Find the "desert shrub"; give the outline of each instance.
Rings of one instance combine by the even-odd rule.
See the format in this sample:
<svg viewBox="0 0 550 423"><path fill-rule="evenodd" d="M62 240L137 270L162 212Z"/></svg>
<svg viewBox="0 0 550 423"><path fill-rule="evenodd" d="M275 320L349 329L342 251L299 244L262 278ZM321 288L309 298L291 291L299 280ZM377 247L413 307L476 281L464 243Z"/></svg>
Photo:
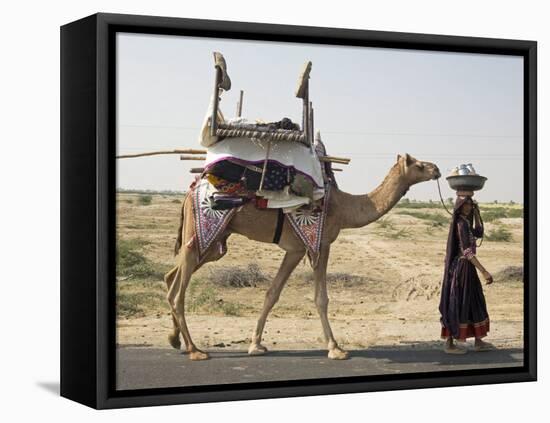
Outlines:
<svg viewBox="0 0 550 423"><path fill-rule="evenodd" d="M397 212L397 214L406 215L412 216L420 219L428 221L432 226L436 227L440 227L449 224L449 217L445 216L439 214L416 211L403 210Z"/></svg>
<svg viewBox="0 0 550 423"><path fill-rule="evenodd" d="M203 286L201 290L199 287L200 281L196 280L190 284L189 291L189 300L187 305L189 312L195 312L206 306L209 308L216 303L216 295L215 291L212 287L208 286Z"/></svg>
<svg viewBox="0 0 550 423"><path fill-rule="evenodd" d="M409 227L405 227L398 230L391 232L387 232L386 236L392 239L409 238L411 235L411 231Z"/></svg>
<svg viewBox="0 0 550 423"><path fill-rule="evenodd" d="M186 307L189 312L218 312L230 316L240 316L243 309L247 308L242 304L225 301L217 296L216 289L205 281L197 279L192 279L188 289L188 298L186 303Z"/></svg>
<svg viewBox="0 0 550 423"><path fill-rule="evenodd" d="M494 275L495 280L502 282L519 281L523 282L524 276L524 270L523 266L507 266L502 270L498 272Z"/></svg>
<svg viewBox="0 0 550 423"><path fill-rule="evenodd" d="M503 218L523 218L523 208L494 207L486 208L480 208L481 212L482 219L486 222L491 222Z"/></svg>
<svg viewBox="0 0 550 423"><path fill-rule="evenodd" d="M118 239L116 246L116 273L118 277L137 278L144 278L148 277L163 278L164 272L161 266L152 262L144 256L141 251L144 245L150 243L144 240L136 239L124 240L126 239Z"/></svg>
<svg viewBox="0 0 550 423"><path fill-rule="evenodd" d="M390 218L389 217L385 217L378 220L376 222L381 228L386 229L394 229L394 225Z"/></svg>
<svg viewBox="0 0 550 423"><path fill-rule="evenodd" d="M395 206L396 208L400 208L417 209L422 208L439 209L443 207L439 201L435 202L424 202L416 201L410 202L405 202L402 200L396 204Z"/></svg>
<svg viewBox="0 0 550 423"><path fill-rule="evenodd" d="M492 208L494 209L490 209L482 210L481 213L482 219L486 222L492 222L501 218L505 218L508 216L503 208Z"/></svg>
<svg viewBox="0 0 550 423"><path fill-rule="evenodd" d="M118 317L130 318L131 317L140 317L152 312L157 312L163 309L168 309L168 307L165 294L161 292L145 292L139 291L135 292L129 291L118 291L116 298L116 308Z"/></svg>
<svg viewBox="0 0 550 423"><path fill-rule="evenodd" d="M523 208L509 208L507 211L507 217L510 218L523 218L524 214Z"/></svg>
<svg viewBox="0 0 550 423"><path fill-rule="evenodd" d="M411 231L409 227L405 227L400 229L396 229L393 225L390 226L385 228L385 230L381 231L374 232L378 235L383 237L392 239L407 238L411 236Z"/></svg>
<svg viewBox="0 0 550 423"><path fill-rule="evenodd" d="M335 272L333 273L327 273L326 280L328 284L342 284L348 286L359 284L365 282L365 278L361 276L345 272ZM312 271L308 271L301 274L299 278L303 282L310 284L314 281L314 275Z"/></svg>
<svg viewBox="0 0 550 423"><path fill-rule="evenodd" d="M152 195L141 195L138 197L138 201L140 205L150 205L152 202Z"/></svg>
<svg viewBox="0 0 550 423"><path fill-rule="evenodd" d="M219 267L215 269L211 269L208 279L211 284L226 287L255 287L258 283L262 283L268 281L268 277L264 274L256 263L251 263L245 268L234 266L229 266Z"/></svg>
<svg viewBox="0 0 550 423"><path fill-rule="evenodd" d="M504 227L500 226L495 229L486 233L484 237L487 241L504 242L510 242L512 239L512 233L507 229Z"/></svg>

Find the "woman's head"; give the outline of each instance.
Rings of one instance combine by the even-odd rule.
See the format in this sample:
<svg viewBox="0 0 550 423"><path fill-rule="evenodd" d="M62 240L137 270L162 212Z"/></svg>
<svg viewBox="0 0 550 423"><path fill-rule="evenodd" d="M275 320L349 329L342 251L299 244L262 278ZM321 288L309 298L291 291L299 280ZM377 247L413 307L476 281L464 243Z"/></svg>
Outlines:
<svg viewBox="0 0 550 423"><path fill-rule="evenodd" d="M455 202L455 204L454 211L467 216L468 216L472 213L473 207L473 201L471 197L469 196L458 196Z"/></svg>
<svg viewBox="0 0 550 423"><path fill-rule="evenodd" d="M465 201L461 207L461 213L464 215L468 216L471 214L473 207L472 201L470 198L469 200Z"/></svg>

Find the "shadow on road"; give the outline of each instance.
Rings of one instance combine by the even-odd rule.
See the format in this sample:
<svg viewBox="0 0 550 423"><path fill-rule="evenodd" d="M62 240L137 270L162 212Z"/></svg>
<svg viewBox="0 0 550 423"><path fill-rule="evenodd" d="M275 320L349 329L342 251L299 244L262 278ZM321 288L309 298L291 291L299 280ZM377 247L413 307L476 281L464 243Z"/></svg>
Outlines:
<svg viewBox="0 0 550 423"><path fill-rule="evenodd" d="M474 363L481 364L516 363L521 364L523 360L523 348L512 348L496 349L491 351L475 352L471 347L466 355L450 355L443 352L441 345L433 342L422 342L393 346L376 346L361 350L350 350L350 359L359 358L367 358L396 363L429 363L445 365ZM260 359L264 357L276 357L299 358L303 360L316 360L327 358L327 350L296 350L270 351L264 356L250 357L246 351L222 351L218 349L213 351L213 359L228 359L232 358L239 359L247 358L252 359Z"/></svg>
<svg viewBox="0 0 550 423"><path fill-rule="evenodd" d="M428 342L393 346L377 346L362 350L350 350L350 360L332 360L328 358L326 350L288 350L270 351L264 356L249 356L245 350L209 349L211 359L204 361L190 361L183 352L172 349L146 348L117 348L117 389L132 389L177 386L185 386L282 380L378 375L457 370L518 367L523 365L523 350L517 348L501 349L484 352L469 351L466 355L447 355L442 351L440 343Z"/></svg>

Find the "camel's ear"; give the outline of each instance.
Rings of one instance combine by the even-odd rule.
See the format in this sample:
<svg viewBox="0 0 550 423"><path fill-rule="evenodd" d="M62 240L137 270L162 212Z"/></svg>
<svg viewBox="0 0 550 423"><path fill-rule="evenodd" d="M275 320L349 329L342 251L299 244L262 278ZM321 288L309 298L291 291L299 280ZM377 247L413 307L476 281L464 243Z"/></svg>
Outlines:
<svg viewBox="0 0 550 423"><path fill-rule="evenodd" d="M414 161L412 157L407 153L405 155L406 161L406 165L408 166L412 165Z"/></svg>
<svg viewBox="0 0 550 423"><path fill-rule="evenodd" d="M400 160L402 156L399 154L398 153L396 161L399 162L399 160Z"/></svg>

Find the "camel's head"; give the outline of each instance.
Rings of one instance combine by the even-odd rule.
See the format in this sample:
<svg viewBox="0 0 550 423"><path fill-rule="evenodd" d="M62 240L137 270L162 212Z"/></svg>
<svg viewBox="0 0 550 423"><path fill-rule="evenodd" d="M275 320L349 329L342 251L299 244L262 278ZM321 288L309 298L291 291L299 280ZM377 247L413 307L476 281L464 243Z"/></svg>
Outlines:
<svg viewBox="0 0 550 423"><path fill-rule="evenodd" d="M407 179L410 185L413 185L417 183L438 179L442 175L436 165L430 162L422 161L418 160L407 153L403 156L399 155L397 157L397 162L401 167L401 172Z"/></svg>

